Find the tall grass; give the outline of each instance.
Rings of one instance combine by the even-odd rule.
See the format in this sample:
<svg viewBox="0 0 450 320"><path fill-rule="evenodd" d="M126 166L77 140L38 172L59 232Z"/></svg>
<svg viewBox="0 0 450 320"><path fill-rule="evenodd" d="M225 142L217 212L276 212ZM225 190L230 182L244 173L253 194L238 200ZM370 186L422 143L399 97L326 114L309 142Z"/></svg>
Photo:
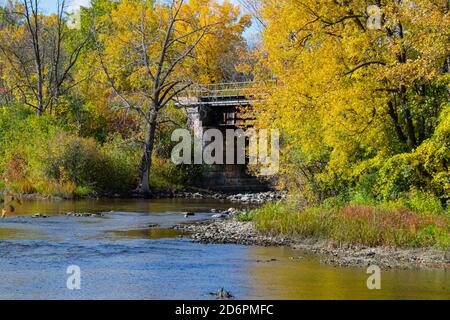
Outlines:
<svg viewBox="0 0 450 320"><path fill-rule="evenodd" d="M443 248L450 248L450 216L433 200L429 198L429 205L425 206L424 202L415 202L424 195L413 195L413 199L406 199L395 203L363 204L349 203L341 205L331 205L327 204L319 206L304 208L293 202L269 204L252 212L251 216L258 229L266 232L304 237L324 238L347 243L375 246L381 245L403 247L414 247L437 246ZM416 208L411 207L412 202Z"/></svg>

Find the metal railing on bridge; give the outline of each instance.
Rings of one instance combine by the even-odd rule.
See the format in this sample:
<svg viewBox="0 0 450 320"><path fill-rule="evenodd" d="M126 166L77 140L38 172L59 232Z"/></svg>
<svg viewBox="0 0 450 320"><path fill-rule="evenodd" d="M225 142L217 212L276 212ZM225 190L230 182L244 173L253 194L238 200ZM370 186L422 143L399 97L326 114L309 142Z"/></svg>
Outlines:
<svg viewBox="0 0 450 320"><path fill-rule="evenodd" d="M223 105L247 105L255 102L264 100L270 87L276 86L277 82L273 80L270 81L262 82L251 81L245 82L235 82L211 84L194 84L185 89L178 95L177 102L177 106L183 106L214 105L218 106Z"/></svg>

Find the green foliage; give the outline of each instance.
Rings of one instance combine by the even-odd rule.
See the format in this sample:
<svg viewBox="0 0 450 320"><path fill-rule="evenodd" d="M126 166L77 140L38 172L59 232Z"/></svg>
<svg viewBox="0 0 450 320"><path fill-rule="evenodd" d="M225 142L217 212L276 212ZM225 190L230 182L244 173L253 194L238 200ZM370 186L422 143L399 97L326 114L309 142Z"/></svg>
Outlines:
<svg viewBox="0 0 450 320"><path fill-rule="evenodd" d="M68 127L61 124L51 116L39 116L28 113L19 108L10 110L5 108L1 108L0 125L1 136L0 141L0 147L3 151L3 156L0 160L0 171L3 177L8 179L8 186L20 193L37 193L66 196L81 196L97 192L121 192L130 191L136 183L137 152L135 146L130 146L123 142L120 137L113 137L107 142L102 145L93 139L80 137L70 131Z"/></svg>
<svg viewBox="0 0 450 320"><path fill-rule="evenodd" d="M199 184L205 170L204 166L198 165L175 165L171 160L167 160L163 158L154 157L150 174L150 186L156 188L161 188L180 189L186 186L195 186Z"/></svg>
<svg viewBox="0 0 450 320"><path fill-rule="evenodd" d="M207 167L202 165L175 165L171 160L171 155L173 148L177 143L171 140L172 132L176 129L185 126L188 121L186 113L171 105L162 111L160 116L163 119L158 127L157 136L155 140L156 145L155 150L155 154L152 161L152 169L150 173L150 186L156 188L181 188L185 186L195 186L199 184Z"/></svg>
<svg viewBox="0 0 450 320"><path fill-rule="evenodd" d="M447 106L442 112L434 134L417 148L411 152L395 154L389 157L378 156L362 164L355 170L356 174L353 176L356 182L356 190L364 190L374 197L385 200L394 200L400 198L411 191L418 190L427 193L429 197L438 197L443 203L450 198L450 175L448 165L450 161L450 106Z"/></svg>
<svg viewBox="0 0 450 320"><path fill-rule="evenodd" d="M417 191L412 191L406 199L403 199L404 206L419 214L428 215L438 215L443 213L444 209L439 198L438 198L432 194L429 194Z"/></svg>
<svg viewBox="0 0 450 320"><path fill-rule="evenodd" d="M57 117L49 115L36 115L20 105L0 106L0 147L3 151L3 155L0 159L0 176L8 179L8 183L0 182L0 190L7 187L21 193L36 193L66 197L91 195L95 193L127 193L134 189L137 184L141 145L130 139L124 139L121 134L111 134L102 129L96 130L97 125L102 124L97 115L89 111L89 106L80 106L85 113L80 122L82 126L75 126L74 113L68 112L63 122ZM161 126L158 131L157 150L153 162L154 168L151 172L151 186L158 188L180 188L197 184L202 176L203 166L174 165L170 160L171 147L170 134L176 125L171 122L185 123L184 115L178 111L168 107L165 117L173 121Z"/></svg>
<svg viewBox="0 0 450 320"><path fill-rule="evenodd" d="M245 211L240 213L236 216L236 220L239 221L244 222L248 222L253 221L254 218L253 215L252 211Z"/></svg>
<svg viewBox="0 0 450 320"><path fill-rule="evenodd" d="M130 150L127 146L119 147L120 141L114 140L101 146L91 138L82 138L65 133L63 133L50 140L49 147L49 152L46 161L46 175L58 181L69 181L74 182L85 194L87 191L86 187L99 192L123 192L130 191L135 184L137 178L136 175L137 160L132 149Z"/></svg>

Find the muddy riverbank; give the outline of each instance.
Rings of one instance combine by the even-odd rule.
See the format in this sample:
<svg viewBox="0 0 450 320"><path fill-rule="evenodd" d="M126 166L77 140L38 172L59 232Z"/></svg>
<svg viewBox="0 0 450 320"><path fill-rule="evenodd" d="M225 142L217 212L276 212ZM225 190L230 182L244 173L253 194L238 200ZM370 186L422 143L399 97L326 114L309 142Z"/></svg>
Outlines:
<svg viewBox="0 0 450 320"><path fill-rule="evenodd" d="M323 255L321 263L342 267L362 267L372 265L377 265L385 269L391 268L410 269L418 268L425 269L450 269L450 252L434 248L404 248L382 247L369 247L360 245L344 244L322 239L308 239L279 235L266 234L258 231L252 222L243 222L232 219L204 221L180 225L176 227L189 234L188 237L196 242L208 244L237 244L251 246L281 246L288 247L305 252Z"/></svg>

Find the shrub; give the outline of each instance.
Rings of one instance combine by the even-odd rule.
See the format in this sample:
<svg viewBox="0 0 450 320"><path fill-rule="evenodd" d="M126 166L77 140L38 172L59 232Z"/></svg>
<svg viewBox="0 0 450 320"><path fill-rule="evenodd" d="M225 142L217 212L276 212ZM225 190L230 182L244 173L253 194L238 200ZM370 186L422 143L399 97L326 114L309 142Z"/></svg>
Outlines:
<svg viewBox="0 0 450 320"><path fill-rule="evenodd" d="M0 174L9 181L7 187L22 193L38 193L63 196L86 195L94 192L123 192L131 190L136 185L137 175L137 157L139 153L134 145L125 144L118 136L111 137L109 141L102 145L92 138L78 136L49 115L38 116L24 112L11 113L0 109L0 130L2 134L0 138L0 147L3 151L3 156L0 160Z"/></svg>
<svg viewBox="0 0 450 320"><path fill-rule="evenodd" d="M152 163L152 169L150 173L150 186L157 188L181 188L185 186L197 186L202 178L204 170L204 166L200 165L175 165L170 159L168 160L154 156Z"/></svg>
<svg viewBox="0 0 450 320"><path fill-rule="evenodd" d="M407 198L403 200L406 206L414 212L426 215L436 215L444 213L444 209L439 198L434 195L430 193L426 193L414 190L414 191L410 192Z"/></svg>
<svg viewBox="0 0 450 320"><path fill-rule="evenodd" d="M136 152L131 152L129 148L125 146L119 147L118 141L112 141L102 146L98 145L93 138L82 138L65 133L56 136L50 142L50 151L46 160L47 166L47 175L52 178L58 181L69 181L74 182L76 186L75 191L80 191L84 194L89 190L94 190L100 192L123 192L130 191L137 181L137 165Z"/></svg>

